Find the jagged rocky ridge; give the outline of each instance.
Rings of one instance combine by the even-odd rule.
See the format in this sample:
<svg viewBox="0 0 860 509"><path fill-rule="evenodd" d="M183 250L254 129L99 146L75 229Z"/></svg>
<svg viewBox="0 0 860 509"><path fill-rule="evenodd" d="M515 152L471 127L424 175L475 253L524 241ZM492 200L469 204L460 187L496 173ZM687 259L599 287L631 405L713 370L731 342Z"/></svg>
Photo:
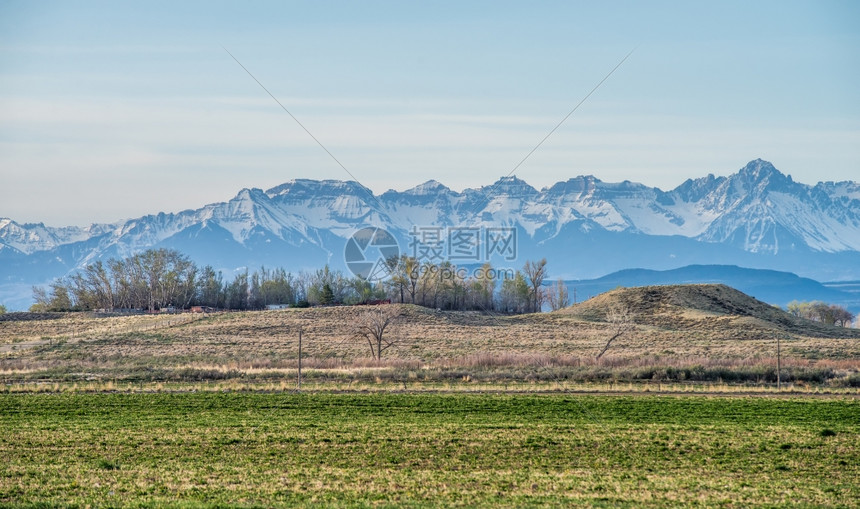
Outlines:
<svg viewBox="0 0 860 509"><path fill-rule="evenodd" d="M152 247L169 247L182 250L201 263L208 263L225 270L262 265L280 265L297 269L331 265L343 268L343 245L352 233L365 226L379 226L393 233L406 251L413 226L464 227L510 227L518 231L517 267L527 258L548 257L554 275L576 278L597 276L628 267L667 269L694 263L719 263L784 270L819 279L860 279L860 182L822 182L814 186L796 182L759 158L728 177L709 176L688 180L670 192L632 182L606 183L592 176L579 176L540 190L515 177L504 178L489 186L456 192L433 180L405 191L390 190L377 196L357 182L296 179L268 190L244 189L229 201L177 213L161 213L112 224L56 228L38 224L20 224L10 219L0 219L0 284L44 282L100 258L123 256Z"/></svg>

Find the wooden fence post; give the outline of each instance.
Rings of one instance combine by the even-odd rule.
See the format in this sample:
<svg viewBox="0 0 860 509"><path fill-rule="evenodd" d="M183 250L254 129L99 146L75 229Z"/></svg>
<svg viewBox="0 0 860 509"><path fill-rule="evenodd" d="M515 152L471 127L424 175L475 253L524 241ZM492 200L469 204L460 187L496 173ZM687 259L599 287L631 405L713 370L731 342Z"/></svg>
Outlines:
<svg viewBox="0 0 860 509"><path fill-rule="evenodd" d="M777 377L778 391L781 390L781 355L780 338L777 334Z"/></svg>
<svg viewBox="0 0 860 509"><path fill-rule="evenodd" d="M302 358L302 328L300 325L299 330L299 336L298 359L298 370L297 387L297 391L301 391L301 380Z"/></svg>

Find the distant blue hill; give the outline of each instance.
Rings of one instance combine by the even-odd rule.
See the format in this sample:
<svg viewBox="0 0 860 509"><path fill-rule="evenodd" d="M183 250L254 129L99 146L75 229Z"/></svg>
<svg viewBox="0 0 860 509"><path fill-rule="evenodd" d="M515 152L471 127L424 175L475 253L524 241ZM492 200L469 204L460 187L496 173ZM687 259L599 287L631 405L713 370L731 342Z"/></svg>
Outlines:
<svg viewBox="0 0 860 509"><path fill-rule="evenodd" d="M838 282L826 285L812 279L800 277L794 273L770 270L744 268L732 265L691 265L671 270L626 269L595 279L566 281L572 300L575 292L577 301L581 301L593 296L620 286L626 287L671 284L721 283L737 289L760 300L777 306L784 307L793 300L808 301L817 300L844 306L856 313L860 312L860 293L852 286L839 286Z"/></svg>

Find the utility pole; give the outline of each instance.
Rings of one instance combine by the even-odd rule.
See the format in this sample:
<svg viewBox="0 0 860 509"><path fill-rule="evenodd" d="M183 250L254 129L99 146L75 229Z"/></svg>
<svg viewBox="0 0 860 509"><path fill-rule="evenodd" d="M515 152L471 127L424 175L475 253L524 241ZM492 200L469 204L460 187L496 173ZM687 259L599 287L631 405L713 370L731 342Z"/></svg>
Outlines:
<svg viewBox="0 0 860 509"><path fill-rule="evenodd" d="M573 292L573 304L575 305L577 302L577 290L575 286L574 285Z"/></svg>
<svg viewBox="0 0 860 509"><path fill-rule="evenodd" d="M781 374L780 376L781 368L781 355L780 338L777 334L777 376L778 392L781 388Z"/></svg>
<svg viewBox="0 0 860 509"><path fill-rule="evenodd" d="M302 328L300 325L299 330L299 335L298 358L298 372L297 387L297 391L301 391L301 380L302 358Z"/></svg>

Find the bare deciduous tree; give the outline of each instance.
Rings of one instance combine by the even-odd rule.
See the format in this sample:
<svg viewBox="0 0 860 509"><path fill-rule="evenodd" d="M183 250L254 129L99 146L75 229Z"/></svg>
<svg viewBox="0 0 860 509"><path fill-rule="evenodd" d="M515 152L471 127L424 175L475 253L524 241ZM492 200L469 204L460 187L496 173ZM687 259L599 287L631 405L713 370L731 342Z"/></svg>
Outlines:
<svg viewBox="0 0 860 509"><path fill-rule="evenodd" d="M380 305L362 312L353 326L352 335L356 338L367 340L373 358L379 362L384 351L395 345L402 340L396 336L386 335L390 327L396 323L400 316L398 307L390 305Z"/></svg>
<svg viewBox="0 0 860 509"><path fill-rule="evenodd" d="M607 309L606 320L610 325L610 330L611 334L604 347L596 357L597 360L607 351L613 341L632 330L634 326L634 315L628 306L621 304L614 304Z"/></svg>
<svg viewBox="0 0 860 509"><path fill-rule="evenodd" d="M544 293L542 287L543 282L547 275L546 266L547 260L544 258L539 261L527 261L523 268L523 271L528 280L530 287L530 306L532 312L540 312L543 303Z"/></svg>
<svg viewBox="0 0 860 509"><path fill-rule="evenodd" d="M835 322L842 327L850 327L851 324L855 317L853 313L842 307L838 306L831 306Z"/></svg>
<svg viewBox="0 0 860 509"><path fill-rule="evenodd" d="M570 303L569 293L566 285L560 277L556 283L555 289L548 289L547 296L552 310L555 311L568 307Z"/></svg>
<svg viewBox="0 0 860 509"><path fill-rule="evenodd" d="M817 301L807 302L801 302L794 300L788 304L787 311L795 316L823 323L829 325L838 325L844 327L849 326L854 318L853 314L842 306Z"/></svg>

